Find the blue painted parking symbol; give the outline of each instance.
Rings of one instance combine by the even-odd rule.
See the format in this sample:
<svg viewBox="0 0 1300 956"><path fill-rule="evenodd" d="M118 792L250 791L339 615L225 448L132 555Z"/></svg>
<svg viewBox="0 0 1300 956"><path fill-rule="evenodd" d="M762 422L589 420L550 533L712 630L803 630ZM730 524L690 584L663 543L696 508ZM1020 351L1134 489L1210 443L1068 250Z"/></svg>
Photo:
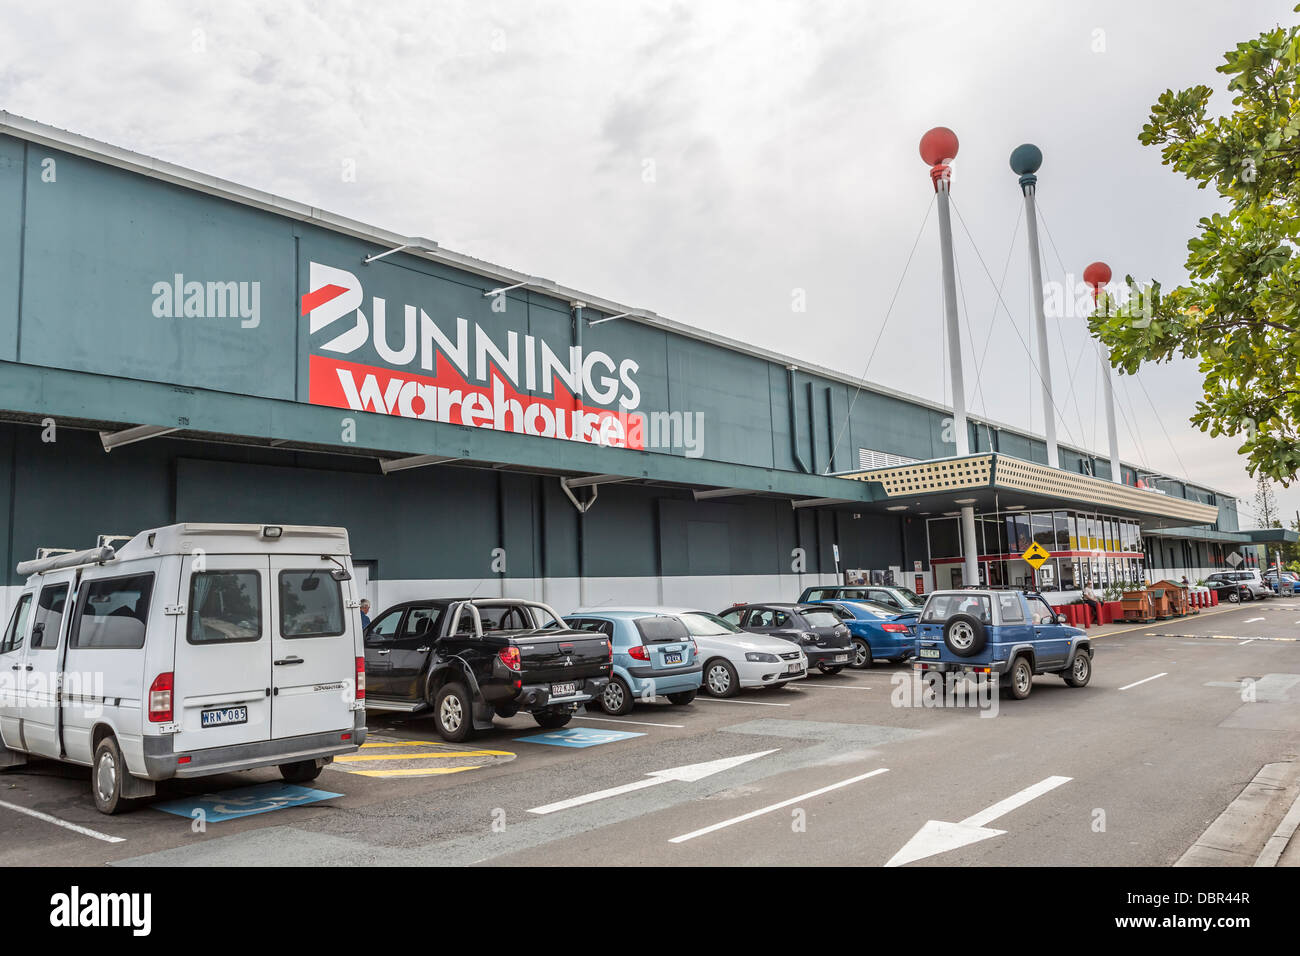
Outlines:
<svg viewBox="0 0 1300 956"><path fill-rule="evenodd" d="M570 728L562 730L516 739L520 742L529 742L554 746L574 748L584 748L635 737L644 736L644 734L600 729L580 728Z"/></svg>
<svg viewBox="0 0 1300 956"><path fill-rule="evenodd" d="M193 819L195 810L202 810L204 819L209 822L217 822L307 804L340 796L340 794L284 783L267 783L153 804L153 809Z"/></svg>

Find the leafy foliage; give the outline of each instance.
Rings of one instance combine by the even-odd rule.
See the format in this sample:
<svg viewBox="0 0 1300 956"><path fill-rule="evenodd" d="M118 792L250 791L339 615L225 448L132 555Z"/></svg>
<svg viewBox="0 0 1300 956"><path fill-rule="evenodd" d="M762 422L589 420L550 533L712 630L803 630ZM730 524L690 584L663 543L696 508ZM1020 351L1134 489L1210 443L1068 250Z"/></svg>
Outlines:
<svg viewBox="0 0 1300 956"><path fill-rule="evenodd" d="M1300 472L1300 265L1297 256L1300 209L1300 25L1270 31L1229 51L1218 71L1228 76L1233 109L1224 116L1209 116L1211 88L1203 85L1161 94L1138 138L1145 145L1160 146L1162 161L1204 189L1212 186L1225 201L1226 210L1199 220L1199 233L1188 242L1188 283L1162 296L1158 282L1145 289L1126 276L1130 298L1120 306L1108 301L1090 321L1090 328L1110 349L1113 366L1133 375L1143 362L1169 361L1178 355L1198 361L1204 393L1196 405L1190 422L1211 435L1245 436L1239 452L1247 457L1247 470L1289 485Z"/></svg>

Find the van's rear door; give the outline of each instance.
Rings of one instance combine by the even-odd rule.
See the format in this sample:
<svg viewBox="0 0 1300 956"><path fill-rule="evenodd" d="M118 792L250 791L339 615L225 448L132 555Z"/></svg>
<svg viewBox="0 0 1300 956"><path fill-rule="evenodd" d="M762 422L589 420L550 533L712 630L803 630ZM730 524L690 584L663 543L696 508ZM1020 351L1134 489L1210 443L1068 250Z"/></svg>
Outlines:
<svg viewBox="0 0 1300 956"><path fill-rule="evenodd" d="M273 555L270 560L273 580L272 709L272 737L278 739L353 728L352 708L356 670L356 632L361 622L352 591L353 581L337 581L330 575L340 565L317 554L305 555Z"/></svg>
<svg viewBox="0 0 1300 956"><path fill-rule="evenodd" d="M185 560L179 597L185 614L177 616L174 673L174 719L181 727L174 746L181 752L269 740L272 730L272 661L271 572L266 555L208 555Z"/></svg>

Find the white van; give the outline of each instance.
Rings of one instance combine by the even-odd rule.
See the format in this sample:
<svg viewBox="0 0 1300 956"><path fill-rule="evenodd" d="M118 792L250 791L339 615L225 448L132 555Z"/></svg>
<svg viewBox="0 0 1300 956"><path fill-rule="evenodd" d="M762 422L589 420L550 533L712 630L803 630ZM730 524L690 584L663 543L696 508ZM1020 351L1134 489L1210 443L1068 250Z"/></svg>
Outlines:
<svg viewBox="0 0 1300 956"><path fill-rule="evenodd" d="M28 577L0 641L0 768L24 765L29 755L89 766L97 809L110 814L126 808L133 799L154 795L157 780L196 777L275 765L288 782L312 781L335 755L353 752L365 741L364 653L346 530L342 528L229 524L179 524L138 533L117 550L110 545L20 563L17 572Z"/></svg>

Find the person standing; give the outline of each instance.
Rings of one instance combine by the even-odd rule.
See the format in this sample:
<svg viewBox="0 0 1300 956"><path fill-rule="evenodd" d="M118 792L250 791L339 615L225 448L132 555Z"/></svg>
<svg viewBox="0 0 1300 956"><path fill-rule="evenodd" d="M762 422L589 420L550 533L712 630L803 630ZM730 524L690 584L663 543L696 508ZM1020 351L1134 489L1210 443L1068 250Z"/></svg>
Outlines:
<svg viewBox="0 0 1300 956"><path fill-rule="evenodd" d="M1098 595L1089 582L1084 587L1082 591L1082 601L1091 608L1091 615L1095 623L1100 625L1100 600Z"/></svg>
<svg viewBox="0 0 1300 956"><path fill-rule="evenodd" d="M363 599L360 603L360 612L363 631L369 628L371 621L369 615L370 603L367 599Z"/></svg>

